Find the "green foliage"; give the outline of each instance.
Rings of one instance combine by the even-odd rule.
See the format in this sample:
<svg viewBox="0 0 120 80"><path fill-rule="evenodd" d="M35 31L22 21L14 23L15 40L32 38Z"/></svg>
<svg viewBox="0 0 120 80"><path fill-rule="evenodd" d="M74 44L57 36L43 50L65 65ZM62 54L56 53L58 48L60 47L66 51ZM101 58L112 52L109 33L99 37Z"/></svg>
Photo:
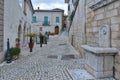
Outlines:
<svg viewBox="0 0 120 80"><path fill-rule="evenodd" d="M20 42L20 39L18 38L16 38L16 42Z"/></svg>
<svg viewBox="0 0 120 80"><path fill-rule="evenodd" d="M13 58L14 55L15 56L19 56L21 49L16 47L12 47L14 48L10 48L10 52Z"/></svg>
<svg viewBox="0 0 120 80"><path fill-rule="evenodd" d="M26 34L25 36L30 37L37 37L39 35L35 33L28 33L30 34Z"/></svg>

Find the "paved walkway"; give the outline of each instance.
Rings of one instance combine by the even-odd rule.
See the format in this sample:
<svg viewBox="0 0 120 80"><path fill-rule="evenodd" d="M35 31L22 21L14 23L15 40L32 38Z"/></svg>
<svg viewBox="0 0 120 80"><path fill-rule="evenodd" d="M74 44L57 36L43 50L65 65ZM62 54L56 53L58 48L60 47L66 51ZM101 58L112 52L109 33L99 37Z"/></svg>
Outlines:
<svg viewBox="0 0 120 80"><path fill-rule="evenodd" d="M51 36L47 45L43 45L43 47L42 48L38 47L41 45L35 45L33 52L30 53L29 50L29 48L22 48L22 52L21 52L20 57L18 60L11 62L13 63L7 64L5 63L7 62L2 62L4 63L0 64L0 80L96 80L84 70L84 66L85 62L84 59L82 59L79 53L70 45L68 41L67 36L65 36L65 33L64 33L59 36ZM103 80L114 80L112 79L100 79Z"/></svg>
<svg viewBox="0 0 120 80"><path fill-rule="evenodd" d="M8 64L4 63L0 64L0 80L72 80L72 79L68 73L67 69L83 69L84 67L84 59L81 59L79 53L74 50L69 43L67 39L67 37L63 36L51 36L47 45L43 45L42 49L41 47L40 49L39 45L35 45L33 52L30 53L28 48L23 48L19 59L15 61L10 64Z"/></svg>

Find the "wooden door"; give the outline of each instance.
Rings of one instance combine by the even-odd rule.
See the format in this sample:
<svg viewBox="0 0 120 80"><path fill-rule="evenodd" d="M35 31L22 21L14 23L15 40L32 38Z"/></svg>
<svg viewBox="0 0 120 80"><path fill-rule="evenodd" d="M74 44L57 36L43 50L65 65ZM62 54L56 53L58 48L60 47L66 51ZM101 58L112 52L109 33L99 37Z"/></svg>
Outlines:
<svg viewBox="0 0 120 80"><path fill-rule="evenodd" d="M57 25L55 28L55 34L59 34L59 27Z"/></svg>

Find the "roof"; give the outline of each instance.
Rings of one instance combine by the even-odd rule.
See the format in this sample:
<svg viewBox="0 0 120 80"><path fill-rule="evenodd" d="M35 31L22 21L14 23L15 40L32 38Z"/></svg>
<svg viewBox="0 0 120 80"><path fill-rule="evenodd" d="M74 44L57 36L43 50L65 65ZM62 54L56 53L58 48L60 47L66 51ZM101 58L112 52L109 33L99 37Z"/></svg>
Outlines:
<svg viewBox="0 0 120 80"><path fill-rule="evenodd" d="M63 9L57 8L51 10L59 10L63 11Z"/></svg>
<svg viewBox="0 0 120 80"><path fill-rule="evenodd" d="M44 10L40 9L38 10L39 9L33 11L36 12L64 12L64 10L57 8L50 10Z"/></svg>

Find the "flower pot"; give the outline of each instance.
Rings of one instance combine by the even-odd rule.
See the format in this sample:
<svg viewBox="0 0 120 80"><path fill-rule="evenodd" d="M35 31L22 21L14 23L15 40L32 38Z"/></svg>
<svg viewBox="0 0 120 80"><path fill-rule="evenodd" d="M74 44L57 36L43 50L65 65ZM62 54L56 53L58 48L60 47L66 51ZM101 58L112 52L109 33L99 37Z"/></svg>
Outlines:
<svg viewBox="0 0 120 80"><path fill-rule="evenodd" d="M20 48L20 43L16 43L16 47Z"/></svg>
<svg viewBox="0 0 120 80"><path fill-rule="evenodd" d="M29 48L33 48L34 47L34 43L33 42L28 44Z"/></svg>

